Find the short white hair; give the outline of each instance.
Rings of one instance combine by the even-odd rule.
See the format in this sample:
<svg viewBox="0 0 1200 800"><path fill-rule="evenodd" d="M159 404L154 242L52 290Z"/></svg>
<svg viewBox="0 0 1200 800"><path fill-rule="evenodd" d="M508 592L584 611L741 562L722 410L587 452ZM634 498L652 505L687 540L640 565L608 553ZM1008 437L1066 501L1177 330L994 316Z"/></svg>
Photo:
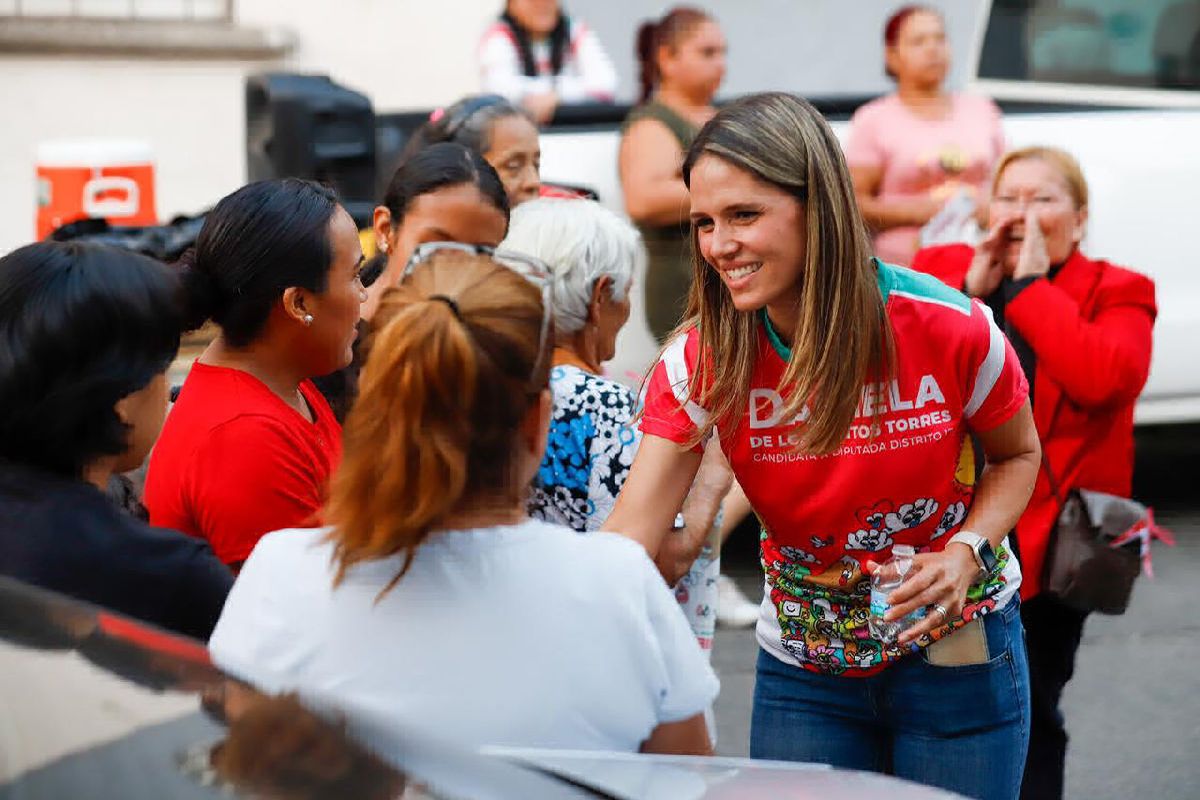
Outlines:
<svg viewBox="0 0 1200 800"><path fill-rule="evenodd" d="M593 291L598 280L607 276L611 281L613 299L619 301L627 297L634 270L642 268L646 255L640 234L632 224L595 201L578 199L542 198L521 204L513 210L508 234L501 247L536 257L547 264L553 276L552 299L556 331L562 335L573 335L586 325Z"/></svg>

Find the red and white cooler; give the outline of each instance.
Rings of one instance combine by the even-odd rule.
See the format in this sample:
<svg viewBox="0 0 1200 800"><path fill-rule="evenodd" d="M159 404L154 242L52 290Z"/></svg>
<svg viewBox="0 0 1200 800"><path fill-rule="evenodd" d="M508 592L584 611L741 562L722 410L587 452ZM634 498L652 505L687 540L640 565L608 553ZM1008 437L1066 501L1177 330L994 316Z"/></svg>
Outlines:
<svg viewBox="0 0 1200 800"><path fill-rule="evenodd" d="M103 218L115 225L152 225L157 223L153 153L145 142L110 140L46 142L37 148L37 239L44 239L57 227L80 219Z"/></svg>

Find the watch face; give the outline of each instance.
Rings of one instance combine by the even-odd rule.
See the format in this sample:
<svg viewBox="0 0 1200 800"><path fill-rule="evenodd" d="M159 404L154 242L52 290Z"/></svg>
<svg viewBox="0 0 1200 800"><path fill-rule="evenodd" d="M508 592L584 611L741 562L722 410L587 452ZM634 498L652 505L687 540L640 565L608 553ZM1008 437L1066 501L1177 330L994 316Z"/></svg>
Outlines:
<svg viewBox="0 0 1200 800"><path fill-rule="evenodd" d="M979 543L977 551L983 564L984 569L990 573L995 567L997 563L997 558L990 542L984 540Z"/></svg>

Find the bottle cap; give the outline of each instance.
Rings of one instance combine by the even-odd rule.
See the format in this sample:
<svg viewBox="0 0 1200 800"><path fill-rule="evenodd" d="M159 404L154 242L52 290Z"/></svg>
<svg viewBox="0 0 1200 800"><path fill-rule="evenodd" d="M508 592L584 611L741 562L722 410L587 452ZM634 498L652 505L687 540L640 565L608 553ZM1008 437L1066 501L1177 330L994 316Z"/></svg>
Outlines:
<svg viewBox="0 0 1200 800"><path fill-rule="evenodd" d="M892 549L893 555L900 556L910 557L914 556L916 551L914 546L910 545L897 544Z"/></svg>

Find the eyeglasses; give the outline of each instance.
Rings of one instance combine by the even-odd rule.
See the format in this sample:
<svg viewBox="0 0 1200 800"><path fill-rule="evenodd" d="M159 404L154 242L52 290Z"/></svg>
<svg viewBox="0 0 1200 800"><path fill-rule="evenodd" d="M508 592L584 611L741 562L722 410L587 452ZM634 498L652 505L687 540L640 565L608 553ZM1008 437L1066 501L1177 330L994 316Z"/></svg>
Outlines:
<svg viewBox="0 0 1200 800"><path fill-rule="evenodd" d="M444 251L486 256L496 263L517 273L540 290L542 297L542 318L538 346L539 357L534 366L534 376L538 373L542 359L546 357L546 347L553 315L551 302L552 276L547 265L539 259L516 251L499 249L484 245L445 241L423 243L417 246L408 260L400 278L402 284L417 266L430 260L434 254Z"/></svg>

